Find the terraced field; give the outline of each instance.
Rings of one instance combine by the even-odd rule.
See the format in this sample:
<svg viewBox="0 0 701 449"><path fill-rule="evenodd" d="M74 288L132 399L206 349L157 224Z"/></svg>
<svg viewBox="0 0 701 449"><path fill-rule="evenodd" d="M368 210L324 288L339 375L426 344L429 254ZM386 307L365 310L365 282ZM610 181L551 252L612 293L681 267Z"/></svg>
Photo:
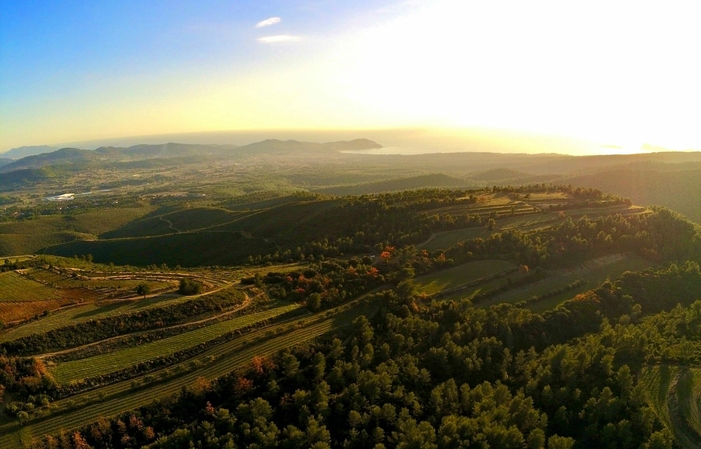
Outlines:
<svg viewBox="0 0 701 449"><path fill-rule="evenodd" d="M5 302L20 302L43 301L61 298L57 291L38 282L30 279L16 272L6 272L0 274L0 301Z"/></svg>
<svg viewBox="0 0 701 449"><path fill-rule="evenodd" d="M449 248L461 241L469 240L477 238L487 238L494 232L483 226L472 227L448 231L436 233L428 240L422 244L417 246L418 249L424 249L428 251L444 250Z"/></svg>
<svg viewBox="0 0 701 449"><path fill-rule="evenodd" d="M701 440L701 368L691 368L683 366L673 366L663 365L644 368L641 380L646 388L648 402L659 418L672 433L680 446L687 449L698 448Z"/></svg>
<svg viewBox="0 0 701 449"><path fill-rule="evenodd" d="M494 232L483 226L471 227L435 233L425 242L416 247L432 251L449 248L462 241L478 238L486 239L496 232L513 229L524 231L536 231L558 226L564 219L555 212L533 212L532 207L519 205L520 209L515 210L516 214L511 216L511 204L475 207L477 208L466 207L464 211L453 207L440 211L456 213L464 212L483 215L483 219L493 212L499 214ZM576 219L586 216L592 219L607 216L611 214L634 215L648 212L646 208L638 206L617 205L603 208L583 208L564 211L565 217Z"/></svg>
<svg viewBox="0 0 701 449"><path fill-rule="evenodd" d="M518 267L510 262L499 260L484 260L466 263L446 270L442 270L428 275L416 278L414 282L418 291L430 294L458 287L491 277L497 274L516 269Z"/></svg>
<svg viewBox="0 0 701 449"><path fill-rule="evenodd" d="M184 296L174 293L167 293L143 299L124 301L106 301L102 303L92 303L67 309L59 312L53 313L39 319L6 331L0 334L0 343L28 336L37 333L41 333L91 320L101 319L117 315L126 314L154 308L186 302L196 298L196 296Z"/></svg>
<svg viewBox="0 0 701 449"><path fill-rule="evenodd" d="M282 324L273 329L263 329L248 335L241 341L237 339L215 347L201 355L200 360L210 361L200 368L136 389L132 389L132 381L123 381L64 400L55 403L56 413L42 420L37 419L22 426L14 423L5 424L0 429L0 446L4 449L18 449L31 442L31 437L57 433L62 430L69 430L81 427L95 421L98 416L109 417L148 404L156 399L167 397L180 391L184 387L192 386L198 378L202 377L207 380L212 380L248 365L254 356L270 355L282 349L306 342L323 334L349 324L358 316L372 314L375 308L370 305L361 305L340 312L334 316L324 319L322 314L317 314L318 321L306 320L307 325L301 328L281 333L278 331L288 329L290 324ZM83 404L79 408L60 412L68 408L69 404ZM186 362L179 365L188 370L191 362ZM135 379L143 384L144 377ZM153 375L158 378L159 371ZM171 367L169 373L175 368Z"/></svg>
<svg viewBox="0 0 701 449"><path fill-rule="evenodd" d="M539 312L553 308L562 302L573 297L577 294L596 287L608 279L614 280L626 271L635 271L648 268L653 264L647 260L634 255L617 254L590 260L579 266L570 269L556 270L551 270L546 278L531 284L504 292L479 303L479 306L484 307L499 303L514 303L529 299L535 296L547 294L566 287L578 279L582 283L576 288L528 305L529 309Z"/></svg>
<svg viewBox="0 0 701 449"><path fill-rule="evenodd" d="M67 383L71 381L106 374L160 357L169 355L198 345L223 335L278 316L299 308L300 304L280 304L279 306L267 311L251 314L221 322L187 332L171 337L129 348L92 357L61 363L55 368L51 370L56 380L60 383Z"/></svg>
<svg viewBox="0 0 701 449"><path fill-rule="evenodd" d="M94 292L82 289L57 290L29 278L16 272L8 272L0 274L0 321L7 323L25 320L48 311L52 311L68 304L94 300L100 295Z"/></svg>

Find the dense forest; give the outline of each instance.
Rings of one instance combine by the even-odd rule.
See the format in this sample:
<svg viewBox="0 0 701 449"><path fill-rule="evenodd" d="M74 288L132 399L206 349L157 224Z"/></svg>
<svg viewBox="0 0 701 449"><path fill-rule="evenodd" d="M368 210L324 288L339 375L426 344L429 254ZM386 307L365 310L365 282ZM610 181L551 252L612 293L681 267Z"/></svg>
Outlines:
<svg viewBox="0 0 701 449"><path fill-rule="evenodd" d="M150 444L155 448L307 447L536 448L614 447L619 448L671 448L674 441L647 404L640 374L645 364L696 363L698 356L701 302L695 300L701 288L700 266L692 261L683 266L671 265L667 269L629 274L614 284L608 283L591 292L576 297L555 311L539 315L507 304L479 310L466 302L421 303L409 282L377 294L375 300L382 304L375 316L358 318L341 338L330 338L268 357L254 359L248 369L213 382L200 382L171 400L160 402L110 421L104 419L80 431L48 437L34 447L56 448L113 447L127 448Z"/></svg>

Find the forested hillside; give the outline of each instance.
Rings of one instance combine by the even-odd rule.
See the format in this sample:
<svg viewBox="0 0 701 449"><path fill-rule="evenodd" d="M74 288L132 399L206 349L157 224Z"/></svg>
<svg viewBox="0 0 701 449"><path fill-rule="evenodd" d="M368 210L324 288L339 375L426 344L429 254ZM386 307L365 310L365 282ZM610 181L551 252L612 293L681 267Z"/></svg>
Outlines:
<svg viewBox="0 0 701 449"><path fill-rule="evenodd" d="M696 311L701 305L701 239L698 226L668 209L636 207L627 199L591 189L541 184L471 190L428 189L338 198L300 192L290 196L261 193L204 205L196 197L146 204L138 197L96 212L53 213L3 224L9 231L51 235L70 232L94 236L43 248L42 253L74 252L77 257L31 256L8 258L1 267L0 286L10 295L0 302L0 319L9 325L0 335L0 382L5 397L0 440L2 448L107 448L352 447L501 448L672 447L701 438L701 422L684 393L695 389Z"/></svg>

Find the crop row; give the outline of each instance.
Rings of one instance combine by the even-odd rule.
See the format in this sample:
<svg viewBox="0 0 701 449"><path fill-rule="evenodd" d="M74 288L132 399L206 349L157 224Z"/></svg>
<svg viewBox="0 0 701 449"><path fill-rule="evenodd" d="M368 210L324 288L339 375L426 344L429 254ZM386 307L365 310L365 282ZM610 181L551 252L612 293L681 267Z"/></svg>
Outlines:
<svg viewBox="0 0 701 449"><path fill-rule="evenodd" d="M23 427L21 433L25 435L43 435L54 434L62 430L69 430L81 427L92 422L100 416L110 417L147 404L155 399L167 397L194 383L200 376L208 380L213 380L248 364L254 356L270 355L282 349L299 344L319 336L333 329L349 324L357 317L369 311L367 307L356 307L351 310L316 323L245 348L231 355L227 354L241 343L223 345L214 349L210 355L215 357L214 361L204 367L157 384L150 385L146 388L130 391L132 385L128 382L123 382L90 393L91 396L96 395L106 397L103 401L87 405L77 410L66 412ZM0 440L0 447L11 449L21 447L19 439L21 429L15 425L13 430L7 425ZM266 329L251 335L252 338L265 336ZM123 392L128 392L124 395L114 396Z"/></svg>
<svg viewBox="0 0 701 449"><path fill-rule="evenodd" d="M295 323L286 322L270 328L266 328L250 334L241 339L236 339L220 344L201 354L199 360L210 360L219 359L224 356L239 350L248 343L271 336L295 325ZM55 402L54 405L57 408L68 407L72 404L88 402L92 400L96 397L111 397L122 393L131 389L133 382L127 381L123 381ZM189 360L159 371L152 373L152 377L156 377L165 372L189 370L197 362L193 360ZM296 324L301 325L308 324L310 320L297 320ZM357 308L341 315L346 316L354 313ZM140 378L136 378L136 382L143 382L144 376ZM318 313L317 318L322 317Z"/></svg>
<svg viewBox="0 0 701 449"><path fill-rule="evenodd" d="M0 343L18 339L29 336L92 320L99 320L119 315L182 303L196 299L196 297L164 295L128 302L122 301L103 304L89 304L50 314L45 317L18 327L0 335Z"/></svg>
<svg viewBox="0 0 701 449"><path fill-rule="evenodd" d="M104 354L59 364L54 373L56 380L61 383L105 374L159 357L177 352L200 344L225 334L251 325L261 321L270 319L299 307L296 303L266 311L243 316L214 324L167 338Z"/></svg>
<svg viewBox="0 0 701 449"><path fill-rule="evenodd" d="M18 301L25 302L50 300L60 298L55 290L40 283L26 278L15 272L7 272L0 275L0 301L5 302L14 302Z"/></svg>
<svg viewBox="0 0 701 449"><path fill-rule="evenodd" d="M41 269L33 269L27 276L31 279L60 288L105 288L123 290L135 290L137 286L142 283L146 283L150 287L151 291L155 291L174 287L175 280L170 282L157 278L126 278L114 276L103 276L92 278L81 277L79 278L69 277L49 270Z"/></svg>
<svg viewBox="0 0 701 449"><path fill-rule="evenodd" d="M12 341L6 341L0 345L9 353L17 355L38 354L81 346L105 339L137 332L146 331L203 318L239 305L245 301L246 294L240 290L232 287L181 302L174 302L167 305L139 310L138 304L132 313L117 314L104 318L81 322L49 331L43 329L38 333Z"/></svg>

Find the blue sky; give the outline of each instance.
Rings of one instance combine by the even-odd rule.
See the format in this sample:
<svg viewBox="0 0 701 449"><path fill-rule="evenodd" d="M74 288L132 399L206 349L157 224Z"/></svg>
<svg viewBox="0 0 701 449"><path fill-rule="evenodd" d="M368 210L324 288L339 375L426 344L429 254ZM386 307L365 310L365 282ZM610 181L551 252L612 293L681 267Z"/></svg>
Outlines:
<svg viewBox="0 0 701 449"><path fill-rule="evenodd" d="M139 135L208 131L262 129L334 129L412 127L462 128L483 126L579 137L636 148L644 142L676 148L701 148L701 136L697 126L701 102L701 71L695 57L701 32L695 22L695 2L670 2L648 5L627 2L479 1L463 0L407 1L28 1L2 0L0 7L0 151L17 146ZM255 25L272 17L267 26Z"/></svg>

